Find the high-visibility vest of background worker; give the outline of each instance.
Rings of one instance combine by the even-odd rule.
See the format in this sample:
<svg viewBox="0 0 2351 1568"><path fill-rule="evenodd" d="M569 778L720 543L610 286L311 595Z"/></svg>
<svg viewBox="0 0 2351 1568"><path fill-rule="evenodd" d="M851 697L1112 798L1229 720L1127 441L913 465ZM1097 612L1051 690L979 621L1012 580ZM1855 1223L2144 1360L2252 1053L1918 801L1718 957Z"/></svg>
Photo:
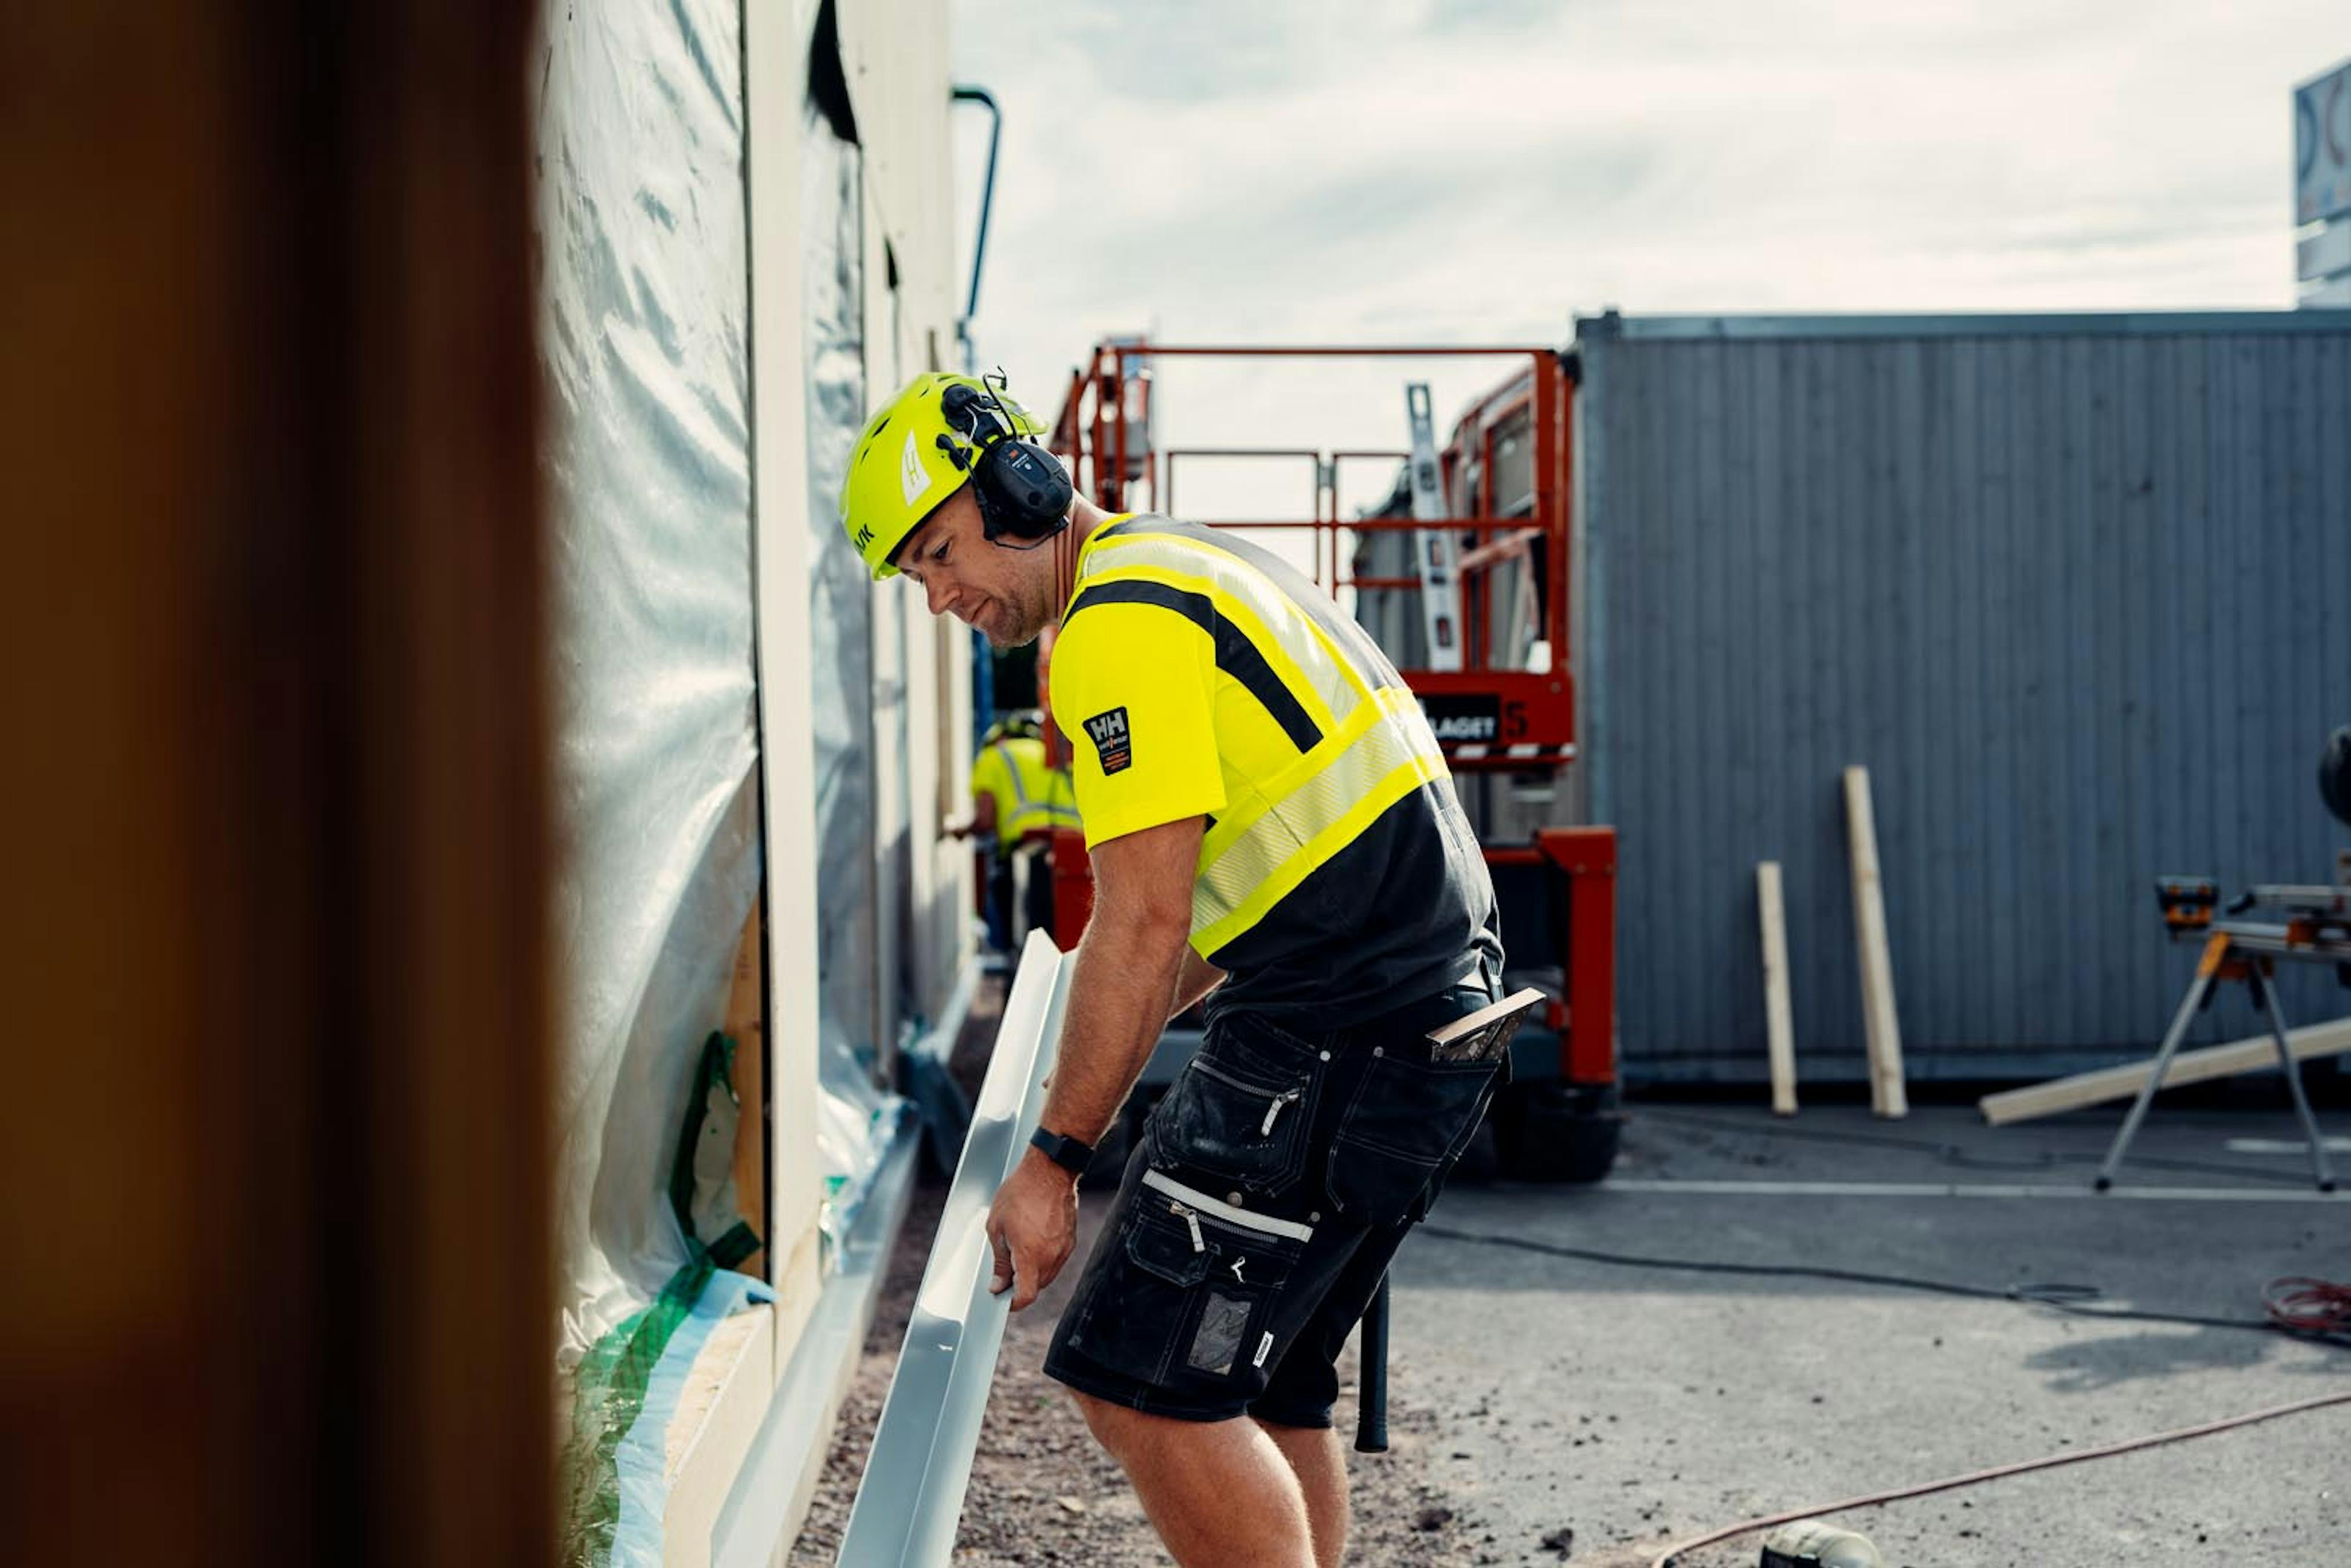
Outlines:
<svg viewBox="0 0 2351 1568"><path fill-rule="evenodd" d="M951 614L1008 649L1059 626L1047 689L1057 727L1068 738L1095 890L1032 1146L998 1188L987 1223L997 1290L1028 1309L1076 1253L1076 1186L1174 1014L1208 998L1198 1053L1153 1113L1056 1332L1044 1371L1067 1386L1093 1435L1122 1464L1172 1556L1186 1568L1255 1563L1335 1568L1344 1555L1348 1490L1344 1450L1332 1425L1340 1353L1478 1124L1503 1069L1480 1019L1510 1010L1496 996L1503 958L1494 892L1434 732L1390 660L1301 572L1231 535L1158 516L1110 515L1081 496L1002 382L935 373L918 378L874 415L853 452L841 507L846 535L876 578L908 577L933 614Z"/></svg>
<svg viewBox="0 0 2351 1568"><path fill-rule="evenodd" d="M1078 828L1080 820L1068 771L1051 767L1042 735L1042 713L1026 708L1005 715L987 730L971 769L972 820L950 826L949 831L969 835L988 858L982 907L990 947L1002 954L1017 951L1029 930L1051 930L1053 886L1043 855L1054 828Z"/></svg>

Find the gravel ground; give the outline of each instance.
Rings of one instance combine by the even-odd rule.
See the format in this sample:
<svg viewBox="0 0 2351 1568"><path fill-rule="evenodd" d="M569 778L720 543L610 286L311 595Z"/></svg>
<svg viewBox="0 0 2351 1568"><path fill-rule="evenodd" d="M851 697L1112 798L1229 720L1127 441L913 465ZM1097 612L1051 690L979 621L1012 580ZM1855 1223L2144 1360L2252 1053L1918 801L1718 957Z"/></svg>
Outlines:
<svg viewBox="0 0 2351 1568"><path fill-rule="evenodd" d="M967 1493L956 1563L997 1568L1044 1563L1096 1563L1102 1568L1154 1568L1170 1563L1116 1464L1096 1446L1064 1391L1042 1375L1041 1364L1061 1299L1080 1269L1075 1260L1055 1290L1008 1324ZM1355 1529L1350 1561L1409 1568L1501 1562L1490 1537L1465 1531L1454 1509L1430 1481L1430 1448L1438 1424L1432 1410L1416 1403L1407 1365L1391 1367L1391 1451L1382 1456L1350 1456ZM899 1348L942 1201L944 1185L930 1180L915 1193L810 1511L789 1561L793 1568L831 1564ZM1107 1190L1083 1204L1081 1258L1108 1205ZM1343 1401L1339 1418L1352 1431L1352 1407Z"/></svg>
<svg viewBox="0 0 2351 1568"><path fill-rule="evenodd" d="M1812 1104L1792 1123L1747 1104L1638 1106L1613 1179L1596 1189L1454 1184L1427 1233L1408 1243L1396 1266L1390 1455L1353 1457L1354 1563L1377 1568L1507 1563L1561 1568L1645 1568L1666 1544L1748 1517L2142 1436L2351 1387L2351 1355L2318 1343L2226 1326L2259 1315L2262 1282L2285 1274L2351 1279L2346 1197L2313 1195L2275 1104L2164 1106L2143 1131L2122 1191L2100 1198L2088 1184L2120 1114L2111 1107L2013 1128L1986 1128L1968 1105L1922 1103L1904 1124L1879 1123L1862 1105ZM2158 1568L2227 1560L2278 1568L2337 1568L2351 1535L2351 1496L2337 1458L2351 1442L2351 1404L2216 1436L1889 1505L1841 1520L1876 1540L1892 1568ZM1039 1370L1055 1316L1080 1270L1074 1262L1056 1289L1009 1325L966 1504L958 1563L1168 1563L1116 1467L1094 1448L1071 1404ZM918 1194L795 1565L831 1563L940 1207L937 1187ZM2101 1292L2085 1317L2002 1298L2005 1287L2037 1281L2090 1283ZM1753 1534L1687 1554L1678 1568L1747 1568L1759 1553ZM1993 1289L1995 1300L1865 1282L1855 1272ZM1081 1207L1081 1258L1106 1207L1107 1187ZM2107 1308L2191 1315L2203 1321L2096 1320ZM1744 1271L1782 1264L1833 1270L1802 1278Z"/></svg>

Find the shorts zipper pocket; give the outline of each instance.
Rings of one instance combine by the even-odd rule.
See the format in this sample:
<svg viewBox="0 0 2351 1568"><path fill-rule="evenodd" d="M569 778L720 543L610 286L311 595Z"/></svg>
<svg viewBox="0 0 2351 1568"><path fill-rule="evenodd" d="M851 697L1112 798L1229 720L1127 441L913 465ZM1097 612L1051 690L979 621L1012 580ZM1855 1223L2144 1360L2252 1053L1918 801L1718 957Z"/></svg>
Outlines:
<svg viewBox="0 0 2351 1568"><path fill-rule="evenodd" d="M1230 1188L1246 1189L1253 1204L1287 1190L1299 1180L1307 1155L1307 1134L1317 1101L1318 1081L1303 1063L1287 1069L1244 1055L1227 1061L1210 1051L1194 1057L1153 1115L1151 1141L1155 1166L1182 1169L1204 1188L1220 1197Z"/></svg>
<svg viewBox="0 0 2351 1568"><path fill-rule="evenodd" d="M1170 1198L1170 1212L1184 1219L1190 1229L1196 1250L1205 1250L1200 1221L1262 1238L1275 1238L1302 1244L1312 1239L1313 1228L1306 1224L1249 1214L1175 1179L1160 1170L1150 1170L1143 1176L1144 1185Z"/></svg>
<svg viewBox="0 0 2351 1568"><path fill-rule="evenodd" d="M1277 1119L1284 1108L1302 1098L1303 1090L1294 1088L1276 1095L1270 1103L1260 1128L1260 1135L1270 1137Z"/></svg>
<svg viewBox="0 0 2351 1568"><path fill-rule="evenodd" d="M1242 1077L1203 1057L1194 1057L1192 1069L1215 1079L1252 1097L1268 1101L1268 1107L1259 1129L1259 1136L1270 1137L1282 1111L1304 1097L1303 1086L1277 1090Z"/></svg>

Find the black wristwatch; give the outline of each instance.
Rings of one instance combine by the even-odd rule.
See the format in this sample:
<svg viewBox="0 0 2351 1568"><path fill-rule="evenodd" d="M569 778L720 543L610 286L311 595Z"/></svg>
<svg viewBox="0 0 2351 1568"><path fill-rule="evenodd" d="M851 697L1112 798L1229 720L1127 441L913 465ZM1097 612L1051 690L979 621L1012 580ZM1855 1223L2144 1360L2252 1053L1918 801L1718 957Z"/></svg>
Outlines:
<svg viewBox="0 0 2351 1568"><path fill-rule="evenodd" d="M1050 1132L1040 1126L1031 1134L1030 1145L1042 1152L1055 1164L1075 1176L1084 1174L1095 1152L1093 1147L1073 1137Z"/></svg>

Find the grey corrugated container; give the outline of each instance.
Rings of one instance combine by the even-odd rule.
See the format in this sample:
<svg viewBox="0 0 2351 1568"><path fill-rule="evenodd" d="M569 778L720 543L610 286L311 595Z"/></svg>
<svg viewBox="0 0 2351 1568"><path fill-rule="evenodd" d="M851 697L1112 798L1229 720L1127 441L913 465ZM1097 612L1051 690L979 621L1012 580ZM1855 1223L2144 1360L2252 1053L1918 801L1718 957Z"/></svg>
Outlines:
<svg viewBox="0 0 2351 1568"><path fill-rule="evenodd" d="M1863 1043L1840 770L1862 763L1872 776L1900 1019L1912 1078L2036 1076L2150 1053L2192 966L2192 951L2163 942L2150 887L2158 873L2209 873L2225 883L2326 881L2346 834L2318 801L2314 761L2331 727L2351 721L2351 311L1913 318L1617 318L1579 319L1577 664L1585 816L1620 829L1619 1014L1627 1079L1742 1081L1765 1075L1754 863L1783 862L1797 1046L1808 1079L1860 1078ZM2351 1013L2331 975L2304 967L2281 977L2295 1022ZM2198 1026L2204 1042L2254 1031L2260 1020L2233 993Z"/></svg>

